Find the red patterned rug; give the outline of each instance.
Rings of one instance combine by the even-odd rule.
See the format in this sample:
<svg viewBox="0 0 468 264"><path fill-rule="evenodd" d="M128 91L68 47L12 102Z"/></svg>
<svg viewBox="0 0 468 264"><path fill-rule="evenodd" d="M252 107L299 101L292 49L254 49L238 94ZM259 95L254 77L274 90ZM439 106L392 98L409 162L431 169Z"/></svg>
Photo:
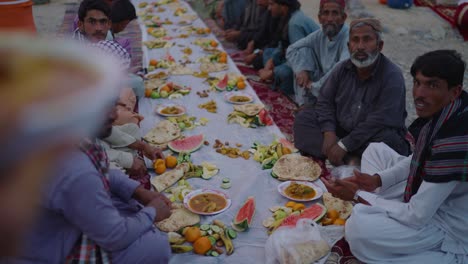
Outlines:
<svg viewBox="0 0 468 264"><path fill-rule="evenodd" d="M457 25L455 15L457 7L458 6L451 6L439 5L435 4L434 0L414 0L414 4L417 6L422 6L431 8L431 9L441 17L452 25L452 27L457 27ZM464 30L461 29L459 30L465 41L468 41L468 32L465 28Z"/></svg>

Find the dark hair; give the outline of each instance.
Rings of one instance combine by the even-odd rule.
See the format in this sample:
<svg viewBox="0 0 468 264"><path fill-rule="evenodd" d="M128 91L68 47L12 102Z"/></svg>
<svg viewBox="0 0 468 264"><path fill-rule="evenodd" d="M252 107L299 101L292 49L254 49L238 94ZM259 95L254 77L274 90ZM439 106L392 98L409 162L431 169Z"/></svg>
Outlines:
<svg viewBox="0 0 468 264"><path fill-rule="evenodd" d="M292 13L297 10L300 9L301 5L298 0L272 0L276 3L280 5L285 5L289 7L289 13Z"/></svg>
<svg viewBox="0 0 468 264"><path fill-rule="evenodd" d="M105 1L101 0L85 0L79 5L78 16L80 21L83 21L86 16L88 11L93 10L97 10L103 12L109 19L111 11L109 6Z"/></svg>
<svg viewBox="0 0 468 264"><path fill-rule="evenodd" d="M463 85L464 73L466 67L466 63L462 59L461 55L457 51L453 50L436 50L424 54L416 58L416 59L411 67L411 75L414 77L419 72L425 76L430 77L437 77L446 81L447 81L449 88L453 87L457 85Z"/></svg>
<svg viewBox="0 0 468 264"><path fill-rule="evenodd" d="M137 18L136 13L136 11L134 5L128 0L116 0L118 1L114 1L112 5L111 10L110 16L112 23L118 23L127 20L131 21Z"/></svg>

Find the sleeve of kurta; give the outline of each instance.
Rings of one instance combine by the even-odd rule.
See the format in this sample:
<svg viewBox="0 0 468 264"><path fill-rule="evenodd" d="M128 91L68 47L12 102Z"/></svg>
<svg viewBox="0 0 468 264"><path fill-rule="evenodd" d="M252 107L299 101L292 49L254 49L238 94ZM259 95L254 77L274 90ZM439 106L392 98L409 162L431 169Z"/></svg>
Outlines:
<svg viewBox="0 0 468 264"><path fill-rule="evenodd" d="M381 188L381 192L396 184L401 182L402 181L406 181L408 177L408 173L412 158L412 155L408 156L410 157L405 157L405 158L401 160L393 166L392 167L378 173L380 176L382 184Z"/></svg>
<svg viewBox="0 0 468 264"><path fill-rule="evenodd" d="M310 18L308 17L300 11L296 11L301 13L302 14L298 14L296 18L293 14L293 16L290 20L288 26L288 35L290 44L292 44L301 39L312 33L319 29L318 25Z"/></svg>
<svg viewBox="0 0 468 264"><path fill-rule="evenodd" d="M140 184L140 183L136 181L131 179L121 171L113 169L109 171L109 180L110 190L114 195L118 197L123 201L128 202L132 197L136 189Z"/></svg>
<svg viewBox="0 0 468 264"><path fill-rule="evenodd" d="M337 82L339 73L339 69L335 68L332 72L330 76L325 82L321 90L320 90L315 109L316 109L317 118L322 132L332 131L336 131L336 110L335 99L337 91L338 84Z"/></svg>
<svg viewBox="0 0 468 264"><path fill-rule="evenodd" d="M69 179L58 188L58 193L52 194L56 203L54 207L59 209L67 220L76 226L91 239L106 250L110 251L121 250L127 247L152 228L156 213L155 209L147 206L131 217L122 217L114 206L109 194L105 189L101 179L97 172L90 170L85 170L78 174L68 177ZM123 196L128 196L128 192L133 186L133 184L125 183L111 176L111 181L112 189ZM70 174L77 172L68 172Z"/></svg>
<svg viewBox="0 0 468 264"><path fill-rule="evenodd" d="M303 71L313 71L317 68L314 60L313 51L313 46L316 39L316 32L314 32L292 44L287 48L286 57L287 60L294 73L297 73Z"/></svg>
<svg viewBox="0 0 468 264"><path fill-rule="evenodd" d="M376 101L369 103L373 106L364 106L366 111L368 112L366 119L357 124L353 130L348 135L342 139L342 143L346 146L346 149L350 152L354 151L369 141L369 139L383 129L391 127L401 127L401 118L406 110L405 101L405 84L403 76L400 72L394 71L386 74L385 79L382 83L381 92ZM371 89L379 89L379 87L374 87Z"/></svg>
<svg viewBox="0 0 468 264"><path fill-rule="evenodd" d="M114 162L124 168L128 169L132 167L134 158L132 154L131 153L119 150L112 149L110 148L106 148L106 152L108 156L109 160L109 161Z"/></svg>
<svg viewBox="0 0 468 264"><path fill-rule="evenodd" d="M135 136L125 131L117 126L113 126L112 128L112 132L110 136L104 139L111 147L125 147L135 142L137 139ZM132 128L134 127L130 126L128 127Z"/></svg>
<svg viewBox="0 0 468 264"><path fill-rule="evenodd" d="M423 181L417 193L412 197L408 203L401 202L393 200L389 200L381 198L374 194L362 191L359 193L360 197L369 202L373 206L381 208L387 212L388 216L396 220L405 225L415 228L419 228L427 224L432 218L442 204L452 192L460 182L456 181L453 181L445 183L432 183Z"/></svg>

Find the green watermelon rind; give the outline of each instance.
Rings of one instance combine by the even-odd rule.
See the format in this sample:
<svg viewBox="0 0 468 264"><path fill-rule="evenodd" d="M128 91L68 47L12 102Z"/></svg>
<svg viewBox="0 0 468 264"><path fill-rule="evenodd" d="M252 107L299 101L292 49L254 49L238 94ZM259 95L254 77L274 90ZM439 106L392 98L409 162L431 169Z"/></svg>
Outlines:
<svg viewBox="0 0 468 264"><path fill-rule="evenodd" d="M255 214L255 197L251 196L247 198L247 199L238 211L233 221L233 228L237 231L242 231L240 232L247 230L251 226L253 218ZM252 213L250 217L250 221L249 222L249 217L248 215L242 218L243 219L238 219L240 215L244 208L248 203L252 203L253 208Z"/></svg>
<svg viewBox="0 0 468 264"><path fill-rule="evenodd" d="M214 86L216 90L221 92L226 91L228 84L227 86L228 81L228 77L226 74L222 80L221 80ZM220 87L219 84L224 81L225 81L225 82L224 86Z"/></svg>
<svg viewBox="0 0 468 264"><path fill-rule="evenodd" d="M201 134L197 135L196 135L184 138L184 139L175 140L168 143L168 148L177 153L183 152L188 153L194 152L195 151L199 149L203 144L204 140L204 136ZM181 149L173 145L183 141L192 139L201 136L200 143L190 149Z"/></svg>

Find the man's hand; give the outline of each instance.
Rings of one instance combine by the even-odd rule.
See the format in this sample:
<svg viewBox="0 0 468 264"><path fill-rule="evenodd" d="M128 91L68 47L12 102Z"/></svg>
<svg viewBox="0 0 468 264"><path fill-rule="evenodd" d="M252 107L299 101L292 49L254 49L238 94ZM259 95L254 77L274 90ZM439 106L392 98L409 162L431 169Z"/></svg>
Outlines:
<svg viewBox="0 0 468 264"><path fill-rule="evenodd" d="M359 189L357 184L347 181L337 179L333 181L329 180L324 179L326 178L321 178L322 181L326 187L329 192L334 196L343 200L347 201L351 201L353 200L356 193Z"/></svg>
<svg viewBox="0 0 468 264"><path fill-rule="evenodd" d="M246 48L243 52L243 53L245 56L249 55L253 53L255 49L255 44L254 40L250 40L252 41L249 41Z"/></svg>
<svg viewBox="0 0 468 264"><path fill-rule="evenodd" d="M244 63L248 65L251 65L255 59L257 55L258 54L248 54L250 55L246 55L244 58Z"/></svg>
<svg viewBox="0 0 468 264"><path fill-rule="evenodd" d="M310 82L309 74L308 72L304 70L305 71L301 71L297 74L296 75L296 82L299 87L308 88L309 85L311 81Z"/></svg>
<svg viewBox="0 0 468 264"><path fill-rule="evenodd" d="M359 172L358 170L354 170L354 176L353 176L343 179L345 181L353 183L358 185L359 189L361 189L365 191L372 192L376 189L382 185L380 175L377 174L371 175Z"/></svg>
<svg viewBox="0 0 468 264"><path fill-rule="evenodd" d="M133 175L137 177L140 177L146 174L147 172L147 170L146 165L144 161L138 157L135 157L133 161L132 167L129 169L127 169L127 172L131 175Z"/></svg>
<svg viewBox="0 0 468 264"><path fill-rule="evenodd" d="M164 159L164 155L161 149L154 147L145 142L143 142L143 145L142 152L144 156L151 160L162 159Z"/></svg>
<svg viewBox="0 0 468 264"><path fill-rule="evenodd" d="M337 143L337 139L336 135L334 131L327 131L326 133L325 131L323 137L322 152L325 156L328 156L328 152L331 147L335 144Z"/></svg>
<svg viewBox="0 0 468 264"><path fill-rule="evenodd" d="M156 197L156 198L150 201L147 205L149 207L154 207L156 211L156 215L155 222L159 222L170 217L171 213L172 204L171 203L167 203L167 201L160 197Z"/></svg>
<svg viewBox="0 0 468 264"><path fill-rule="evenodd" d="M236 41L239 37L241 33L240 31L236 30L233 30L226 32L225 37L226 40L232 42Z"/></svg>
<svg viewBox="0 0 468 264"><path fill-rule="evenodd" d="M343 149L337 144L333 144L329 149L327 153L327 156L331 163L336 166L342 165L344 164L343 159L345 156L347 152Z"/></svg>

